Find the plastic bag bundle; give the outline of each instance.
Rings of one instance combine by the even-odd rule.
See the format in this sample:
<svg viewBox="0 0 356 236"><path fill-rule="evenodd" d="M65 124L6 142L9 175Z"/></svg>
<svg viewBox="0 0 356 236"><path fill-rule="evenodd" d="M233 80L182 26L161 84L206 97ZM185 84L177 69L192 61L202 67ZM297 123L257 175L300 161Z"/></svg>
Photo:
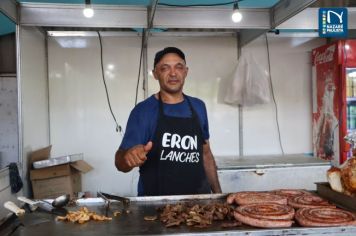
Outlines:
<svg viewBox="0 0 356 236"><path fill-rule="evenodd" d="M249 53L246 53L241 56L236 68L231 86L229 86L224 101L229 104L235 105L250 106L269 103L271 99L271 95L269 81L269 77L268 73L264 71L262 67L258 64L253 56Z"/></svg>

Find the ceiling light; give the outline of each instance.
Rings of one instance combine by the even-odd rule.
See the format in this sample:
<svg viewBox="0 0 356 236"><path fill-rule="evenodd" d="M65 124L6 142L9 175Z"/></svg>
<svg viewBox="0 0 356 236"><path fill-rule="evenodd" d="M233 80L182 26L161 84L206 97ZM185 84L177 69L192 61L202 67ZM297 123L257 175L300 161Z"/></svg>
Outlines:
<svg viewBox="0 0 356 236"><path fill-rule="evenodd" d="M243 17L239 9L238 5L238 1L237 0L234 4L233 8L232 19L233 22L237 23L241 21Z"/></svg>
<svg viewBox="0 0 356 236"><path fill-rule="evenodd" d="M94 13L94 11L91 5L91 0L85 0L85 7L83 11L83 15L88 18L89 18L93 17Z"/></svg>
<svg viewBox="0 0 356 236"><path fill-rule="evenodd" d="M108 64L107 67L108 70L113 70L115 67L115 65L113 64Z"/></svg>

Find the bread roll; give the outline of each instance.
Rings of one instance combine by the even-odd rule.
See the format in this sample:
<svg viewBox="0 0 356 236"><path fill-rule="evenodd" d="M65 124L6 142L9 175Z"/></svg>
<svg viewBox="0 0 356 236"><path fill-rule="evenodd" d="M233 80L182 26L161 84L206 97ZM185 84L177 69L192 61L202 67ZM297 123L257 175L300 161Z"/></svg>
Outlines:
<svg viewBox="0 0 356 236"><path fill-rule="evenodd" d="M331 167L327 172L327 179L331 187L334 191L341 192L341 193L345 191L344 190L343 186L341 182L341 171L339 168L335 167Z"/></svg>
<svg viewBox="0 0 356 236"><path fill-rule="evenodd" d="M352 196L356 196L356 157L354 157L350 159L345 163L343 165L341 168L341 180L344 188L344 192L347 194Z"/></svg>

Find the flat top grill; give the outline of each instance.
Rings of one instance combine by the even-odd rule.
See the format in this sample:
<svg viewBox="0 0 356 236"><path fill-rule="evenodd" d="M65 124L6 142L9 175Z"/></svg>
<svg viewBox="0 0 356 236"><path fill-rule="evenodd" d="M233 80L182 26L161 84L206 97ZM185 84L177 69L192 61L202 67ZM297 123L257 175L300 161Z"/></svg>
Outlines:
<svg viewBox="0 0 356 236"><path fill-rule="evenodd" d="M23 236L36 235L54 236L73 235L81 235L85 236L100 235L104 236L115 235L207 235L283 235L356 235L356 226L334 227L320 227L316 228L306 227L300 227L295 223L291 228L263 229L256 228L244 225L231 228L222 228L221 225L224 221L214 221L210 227L204 228L197 228L184 225L176 227L166 228L158 219L154 221L145 221L144 217L150 215L158 215L157 208L163 207L167 204L175 204L179 202L193 204L205 204L219 202L224 202L226 198L226 194L213 194L209 195L173 196L151 197L138 197L130 198L131 203L129 207L130 213L124 213L116 217L112 216L115 211L123 211L124 206L121 202L113 201L110 204L108 215L113 217L112 221L106 221L100 222L92 221L82 224L68 222L56 221L55 216L44 212L36 212L30 213L51 219L51 221L42 224L26 227L20 226L12 235L19 235ZM106 210L105 204L102 199L98 198L85 205L91 210L104 215ZM78 206L73 208L68 208L68 210L77 210L82 206Z"/></svg>

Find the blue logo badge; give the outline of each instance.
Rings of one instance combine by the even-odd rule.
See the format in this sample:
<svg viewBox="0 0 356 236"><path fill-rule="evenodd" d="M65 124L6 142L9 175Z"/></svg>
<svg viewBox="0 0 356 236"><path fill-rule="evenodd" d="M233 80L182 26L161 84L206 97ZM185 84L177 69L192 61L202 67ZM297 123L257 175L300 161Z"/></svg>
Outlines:
<svg viewBox="0 0 356 236"><path fill-rule="evenodd" d="M347 36L348 31L347 27L348 25L348 21L347 8L320 8L319 11L319 37L339 37L346 38Z"/></svg>

